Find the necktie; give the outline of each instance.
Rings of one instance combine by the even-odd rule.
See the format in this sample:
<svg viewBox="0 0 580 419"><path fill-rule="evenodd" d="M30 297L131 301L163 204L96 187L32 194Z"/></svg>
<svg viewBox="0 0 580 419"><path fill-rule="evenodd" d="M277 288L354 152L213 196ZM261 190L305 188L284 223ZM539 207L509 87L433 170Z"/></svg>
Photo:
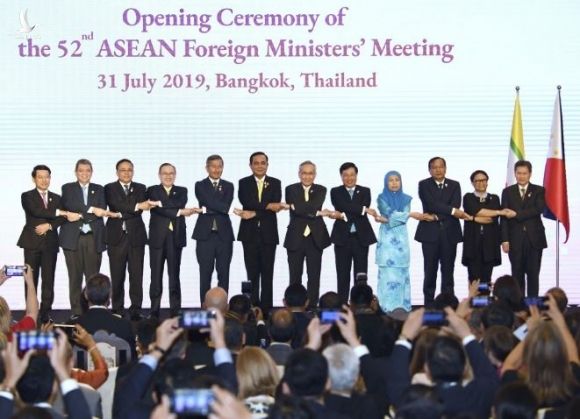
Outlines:
<svg viewBox="0 0 580 419"><path fill-rule="evenodd" d="M354 194L354 188L349 188L348 191L349 194L352 201ZM356 228L354 222L351 225L350 229L350 233L354 233L356 232Z"/></svg>
<svg viewBox="0 0 580 419"><path fill-rule="evenodd" d="M46 191L42 191L44 192L41 192L41 195L43 202L45 210L48 206L47 192Z"/></svg>
<svg viewBox="0 0 580 419"><path fill-rule="evenodd" d="M170 231L173 231L173 224L171 220L168 227ZM166 188L164 187L165 190L168 197L170 194L171 188Z"/></svg>
<svg viewBox="0 0 580 419"><path fill-rule="evenodd" d="M522 201L525 197L526 191L526 188L522 188L524 187L520 188L520 194Z"/></svg>
<svg viewBox="0 0 580 419"><path fill-rule="evenodd" d="M130 185L127 184L123 185L124 192L127 197L129 193L129 186Z"/></svg>
<svg viewBox="0 0 580 419"><path fill-rule="evenodd" d="M442 184L444 183L439 183L438 186L439 190L442 190L444 185Z"/></svg>
<svg viewBox="0 0 580 419"><path fill-rule="evenodd" d="M303 234L304 237L308 237L310 235L311 231L309 226L307 224ZM305 202L308 202L309 200L309 190L311 189L307 188L309 189L304 189L304 198Z"/></svg>
<svg viewBox="0 0 580 419"><path fill-rule="evenodd" d="M218 229L217 223L215 217L213 219L212 226L211 230L213 231L217 231ZM218 181L213 181L212 184L215 192L216 191L218 190Z"/></svg>
<svg viewBox="0 0 580 419"><path fill-rule="evenodd" d="M88 203L88 185L84 185L86 186L82 186L83 199L85 207ZM90 225L87 223L82 222L81 231L85 234L91 231Z"/></svg>
<svg viewBox="0 0 580 419"><path fill-rule="evenodd" d="M262 200L262 195L264 183L264 181L263 179L259 179L257 182L258 194L258 201L261 202Z"/></svg>

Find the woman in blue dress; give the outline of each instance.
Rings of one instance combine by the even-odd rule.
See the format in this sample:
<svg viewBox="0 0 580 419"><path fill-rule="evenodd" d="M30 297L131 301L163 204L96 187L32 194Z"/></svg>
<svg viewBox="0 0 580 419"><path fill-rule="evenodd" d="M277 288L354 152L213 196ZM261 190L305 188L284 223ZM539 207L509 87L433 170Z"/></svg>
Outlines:
<svg viewBox="0 0 580 419"><path fill-rule="evenodd" d="M411 310L409 267L410 259L410 254L408 234L406 224L409 217L419 220L423 219L423 214L410 211L411 196L403 193L402 183L400 174L395 171L390 171L385 175L383 192L378 196L378 208L381 216L375 219L381 223L376 251L376 263L379 269L377 293L380 306L386 313L402 307L406 312Z"/></svg>

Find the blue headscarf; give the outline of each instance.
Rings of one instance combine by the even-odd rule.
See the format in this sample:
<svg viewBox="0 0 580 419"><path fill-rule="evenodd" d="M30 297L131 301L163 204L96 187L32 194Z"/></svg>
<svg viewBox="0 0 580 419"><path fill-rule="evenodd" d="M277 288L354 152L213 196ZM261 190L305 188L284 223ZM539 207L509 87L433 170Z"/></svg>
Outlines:
<svg viewBox="0 0 580 419"><path fill-rule="evenodd" d="M384 178L384 187L383 191L379 196L379 198L386 202L390 209L390 213L385 215L390 216L393 211L403 211L413 198L403 192L402 179L400 173L396 171L389 171ZM400 179L401 183L401 188L397 191L393 191L389 190L388 185L388 181L390 176L396 176Z"/></svg>

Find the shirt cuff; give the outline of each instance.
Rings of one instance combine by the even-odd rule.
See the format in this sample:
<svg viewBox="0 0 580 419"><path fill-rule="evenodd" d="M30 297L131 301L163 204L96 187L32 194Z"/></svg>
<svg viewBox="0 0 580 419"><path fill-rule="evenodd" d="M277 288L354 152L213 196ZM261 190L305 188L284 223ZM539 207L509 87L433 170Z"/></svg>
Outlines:
<svg viewBox="0 0 580 419"><path fill-rule="evenodd" d="M57 209L55 215L57 217L59 217L61 213L61 210L59 209Z"/></svg>
<svg viewBox="0 0 580 419"><path fill-rule="evenodd" d="M93 208L95 208L91 206L87 211L87 213L92 214L93 212Z"/></svg>
<svg viewBox="0 0 580 419"><path fill-rule="evenodd" d="M139 204L136 204L134 208L134 210L135 212L139 210L138 207Z"/></svg>
<svg viewBox="0 0 580 419"><path fill-rule="evenodd" d="M202 214L206 214L207 212L207 208L204 206L201 207L202 210Z"/></svg>
<svg viewBox="0 0 580 419"><path fill-rule="evenodd" d="M156 201L157 207L162 208L163 208L162 202L159 200L160 201Z"/></svg>
<svg viewBox="0 0 580 419"><path fill-rule="evenodd" d="M451 215L454 215L456 210L455 208L452 208L451 213Z"/></svg>
<svg viewBox="0 0 580 419"><path fill-rule="evenodd" d="M146 365L154 371L156 370L158 364L158 360L154 357L151 355L144 355L138 362Z"/></svg>
<svg viewBox="0 0 580 419"><path fill-rule="evenodd" d="M476 339L474 335L468 335L462 339L463 346L466 346L473 341L477 340Z"/></svg>
<svg viewBox="0 0 580 419"><path fill-rule="evenodd" d="M360 345L353 348L353 351L358 358L362 358L361 357L370 353L366 345Z"/></svg>
<svg viewBox="0 0 580 419"><path fill-rule="evenodd" d="M341 215L344 221L347 222L348 222L348 218L346 214L347 213L342 212L344 213L341 213Z"/></svg>
<svg viewBox="0 0 580 419"><path fill-rule="evenodd" d="M7 391L0 391L0 397L10 400L14 400L14 396L11 392Z"/></svg>
<svg viewBox="0 0 580 419"><path fill-rule="evenodd" d="M214 352L213 359L214 357L214 365L218 365L226 363L232 363L233 365L233 359L229 349L225 348L217 348Z"/></svg>
<svg viewBox="0 0 580 419"><path fill-rule="evenodd" d="M361 216L364 216L367 208L366 206L363 206L361 214Z"/></svg>
<svg viewBox="0 0 580 419"><path fill-rule="evenodd" d="M63 396L74 390L79 389L79 386L77 381L71 378L65 380L60 383L61 392Z"/></svg>
<svg viewBox="0 0 580 419"><path fill-rule="evenodd" d="M412 350L412 346L411 342L408 341L403 339L400 339L395 342L396 346L397 345L403 346L409 350Z"/></svg>
<svg viewBox="0 0 580 419"><path fill-rule="evenodd" d="M176 217L180 217L181 215L181 209L179 209L176 215Z"/></svg>

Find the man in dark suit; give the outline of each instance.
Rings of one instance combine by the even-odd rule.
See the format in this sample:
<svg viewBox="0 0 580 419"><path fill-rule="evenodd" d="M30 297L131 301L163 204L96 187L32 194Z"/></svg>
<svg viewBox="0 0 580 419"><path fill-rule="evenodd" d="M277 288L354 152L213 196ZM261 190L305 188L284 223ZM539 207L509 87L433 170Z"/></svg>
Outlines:
<svg viewBox="0 0 580 419"><path fill-rule="evenodd" d="M169 294L171 317L177 316L181 308L180 270L182 249L186 246L186 228L185 217L194 213L195 209L191 208L185 208L188 200L187 188L174 185L176 174L176 167L169 163L163 163L159 168L160 185L151 186L147 190L147 197L149 201L155 202L157 206L151 209L151 214L149 228L149 245L151 276L150 293L152 317L159 317L160 304L163 287L163 273L165 261L167 261Z"/></svg>
<svg viewBox="0 0 580 419"><path fill-rule="evenodd" d="M272 306L273 294L272 290L275 255L279 240L276 214L281 210L287 209L286 204L281 202L282 194L280 180L266 175L268 167L268 156L262 152L255 152L250 157L251 176L239 179L238 198L243 207L242 210L237 209L233 212L241 217L238 240L242 242L244 253L244 260L248 279L252 284L252 292L251 299L254 306L260 305L264 313L268 313Z"/></svg>
<svg viewBox="0 0 580 419"><path fill-rule="evenodd" d="M106 248L104 223L102 218L106 213L106 205L104 189L101 185L95 184L90 182L93 171L91 162L86 159L81 159L76 162L75 173L78 181L62 185L62 205L65 210L82 215L77 221L70 221L63 224L60 229L59 236L59 242L64 252L69 278L69 294L72 316L79 316L82 312L80 301L84 274L85 282L90 276L100 271L102 253Z"/></svg>
<svg viewBox="0 0 580 419"><path fill-rule="evenodd" d="M307 285L309 304L315 307L318 301L322 253L324 248L330 246L330 238L324 221L322 217L331 215L331 211L322 208L326 195L326 187L314 183L316 172L316 165L310 161L305 161L299 165L300 182L287 186L285 190L286 203L290 206L290 221L283 246L287 249L290 278L290 283L301 283L302 279L304 261L306 258L308 281Z"/></svg>
<svg viewBox="0 0 580 419"><path fill-rule="evenodd" d="M103 330L110 334L115 334L115 336L126 341L130 346L133 359L136 355L136 342L131 323L126 319L121 318L111 313L107 307L110 301L111 293L111 280L104 274L98 273L88 278L86 286L85 295L89 304L89 310L77 319L76 323L81 325L86 331L92 335L99 330Z"/></svg>
<svg viewBox="0 0 580 419"><path fill-rule="evenodd" d="M24 249L24 262L32 268L34 285L38 289L39 272L41 272L42 280L40 315L40 322L44 323L48 321L54 298L54 279L58 250L58 243L57 228L65 221L64 217L70 217L70 220L78 219L79 214L69 213L61 209L61 196L47 190L50 186L51 172L48 166L38 165L32 169L32 179L36 188L21 194L21 201L25 214L26 222L18 241L17 245Z"/></svg>
<svg viewBox="0 0 580 419"><path fill-rule="evenodd" d="M293 314L288 308L282 308L274 311L270 318L268 330L271 339L271 343L266 350L277 365L285 365L287 359L293 350L291 343L294 338L296 328Z"/></svg>
<svg viewBox="0 0 580 419"><path fill-rule="evenodd" d="M145 185L132 181L134 170L133 163L127 159L121 159L116 165L118 180L105 186L106 201L109 208L106 230L112 287L112 308L114 313L122 315L124 310L124 287L126 268L129 272L129 293L131 301L130 315L133 320L138 320L141 315L144 253L147 237L144 223L141 215L143 211L151 209L155 204L146 199L146 189Z"/></svg>
<svg viewBox="0 0 580 419"><path fill-rule="evenodd" d="M233 199L234 187L232 183L221 179L223 171L223 158L218 155L211 155L206 160L206 170L209 176L205 179L195 183L195 192L201 212L195 226L192 237L197 241L196 253L200 271L200 302L204 299L206 293L210 288L214 265L217 272L218 280L218 286L222 288L227 292L229 287L229 272L232 255L234 236L229 211Z"/></svg>
<svg viewBox="0 0 580 419"><path fill-rule="evenodd" d="M512 275L519 285L523 294L525 290L526 278L527 276L527 296L536 297L539 293L539 274L543 249L547 247L545 232L541 217L545 207L545 191L542 186L531 184L530 179L533 167L529 161L522 160L515 163L514 170L517 183L504 189L502 193L502 208L510 210L506 217L502 217L501 222L502 246L503 251L509 254L511 265Z"/></svg>
<svg viewBox="0 0 580 419"><path fill-rule="evenodd" d="M424 300L426 305L433 302L436 286L438 267L441 266L441 292L446 292L454 294L454 268L457 244L462 241L462 234L459 219L468 217L460 208L461 202L461 190L458 182L445 177L446 171L446 161L440 157L433 157L429 162L428 166L431 177L419 182L419 196L423 205L424 220L420 221L414 239L421 242L424 259L424 282L423 286Z"/></svg>
<svg viewBox="0 0 580 419"><path fill-rule="evenodd" d="M348 162L341 165L340 170L343 185L331 189L331 201L336 211L330 216L335 220L330 238L334 245L337 276L337 292L345 304L348 300L350 281L351 267L354 263L353 278L356 279L356 273L368 273L368 254L369 246L377 242L376 237L367 217L367 213L374 217L378 215L375 210L370 208L371 202L371 193L369 188L357 185L358 168L354 163Z"/></svg>

